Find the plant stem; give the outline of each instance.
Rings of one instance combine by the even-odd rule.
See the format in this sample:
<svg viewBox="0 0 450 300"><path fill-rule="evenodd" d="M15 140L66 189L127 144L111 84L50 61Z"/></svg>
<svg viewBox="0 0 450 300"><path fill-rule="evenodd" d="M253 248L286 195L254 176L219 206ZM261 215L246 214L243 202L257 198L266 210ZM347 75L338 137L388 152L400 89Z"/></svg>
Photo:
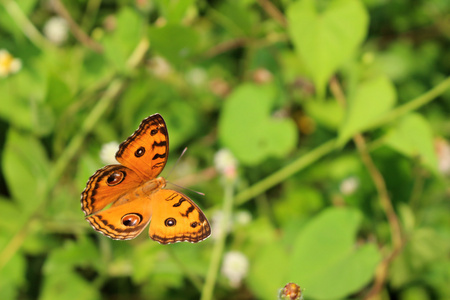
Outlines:
<svg viewBox="0 0 450 300"><path fill-rule="evenodd" d="M393 247L393 251L381 262L377 268L377 272L374 286L369 293L376 295L383 285L387 275L387 268L391 261L401 250L403 246L403 241L400 223L395 211L386 186L384 178L373 161L370 155L364 138L361 133L359 133L354 135L353 139L363 162L365 165L371 177L379 196L380 204L388 220ZM346 98L336 77L333 77L330 81L330 89L337 101L344 107L346 106Z"/></svg>
<svg viewBox="0 0 450 300"><path fill-rule="evenodd" d="M29 39L37 47L41 49L52 48L56 48L52 44L48 42L46 38L39 32L33 24L28 18L16 1L10 0L2 0L0 3L4 6L6 10L11 17L16 23L17 25Z"/></svg>
<svg viewBox="0 0 450 300"><path fill-rule="evenodd" d="M408 113L417 109L434 100L443 93L450 88L450 77L447 78L427 92L408 102L394 109L389 112L383 117L371 124L370 128L375 128L393 121Z"/></svg>
<svg viewBox="0 0 450 300"><path fill-rule="evenodd" d="M61 17L65 19L69 26L70 30L75 38L83 44L98 53L103 53L103 47L99 43L92 39L91 39L89 35L84 32L81 28L73 19L69 12L64 5L60 0L53 0L53 5L55 10Z"/></svg>
<svg viewBox="0 0 450 300"><path fill-rule="evenodd" d="M267 190L285 180L296 173L312 164L335 149L336 141L335 139L328 141L316 148L312 150L305 154L286 166L265 178L255 184L247 189L239 193L236 197L236 204L240 205L244 203Z"/></svg>
<svg viewBox="0 0 450 300"><path fill-rule="evenodd" d="M231 219L233 204L234 183L229 181L225 185L224 196L223 213L223 217L220 224L218 230L218 236L215 244L213 250L206 280L205 284L202 291L201 300L209 300L213 299L213 293L218 274L218 273L224 250L226 237L228 232L229 224L229 220Z"/></svg>

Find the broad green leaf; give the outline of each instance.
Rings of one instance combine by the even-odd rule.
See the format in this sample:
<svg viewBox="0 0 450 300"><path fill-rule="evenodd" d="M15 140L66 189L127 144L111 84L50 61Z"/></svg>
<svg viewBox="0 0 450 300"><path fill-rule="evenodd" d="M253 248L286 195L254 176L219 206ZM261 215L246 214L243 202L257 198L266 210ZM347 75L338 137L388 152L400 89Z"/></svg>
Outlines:
<svg viewBox="0 0 450 300"><path fill-rule="evenodd" d="M49 299L86 299L91 300L100 299L99 292L96 287L80 276L76 271L76 267L89 268L98 268L101 264L98 251L90 239L84 239L74 241L68 241L62 247L58 248L51 252L46 261L43 268L44 280L40 299L46 300Z"/></svg>
<svg viewBox="0 0 450 300"><path fill-rule="evenodd" d="M14 199L19 202L24 212L33 210L34 207L38 206L42 198L42 192L49 173L49 163L44 149L40 142L31 135L21 133L13 129L9 129L5 149L2 159L3 163L3 170L8 188Z"/></svg>
<svg viewBox="0 0 450 300"><path fill-rule="evenodd" d="M77 300L81 299L86 300L98 300L102 299L100 296L99 291L94 285L82 278L75 271L69 270L63 270L46 275L43 282L41 294L39 300L46 300L60 299L71 300Z"/></svg>
<svg viewBox="0 0 450 300"><path fill-rule="evenodd" d="M308 295L316 299L335 299L344 297L359 290L369 282L374 275L376 266L380 259L380 254L374 244L365 244L357 247L356 238L358 226L362 218L361 214L356 210L344 208L331 208L324 211L307 225L298 236L294 244L290 263L293 267L289 269L290 278L308 290Z"/></svg>
<svg viewBox="0 0 450 300"><path fill-rule="evenodd" d="M254 255L250 263L250 271L247 281L252 291L257 297L259 299L269 300L270 299L275 299L279 289L291 280L287 279L286 272L291 268L298 268L291 263L280 243L275 242L264 246Z"/></svg>
<svg viewBox="0 0 450 300"><path fill-rule="evenodd" d="M181 23L188 12L190 8L193 8L194 0L156 0L161 10L161 15L166 19L168 23Z"/></svg>
<svg viewBox="0 0 450 300"><path fill-rule="evenodd" d="M249 84L245 84L236 89L228 98L226 101L219 119L219 133L220 139L225 147L229 148L238 159L244 164L253 165L257 164L270 157L282 157L288 154L296 146L297 138L295 126L291 120L287 119L275 119L270 116L272 108L276 95L276 89L272 86L258 86Z"/></svg>
<svg viewBox="0 0 450 300"><path fill-rule="evenodd" d="M21 227L25 218L24 219L24 215L19 207L15 202L10 199L0 197L0 225L2 236L2 241L9 240L12 236L12 234L16 232L17 228ZM0 241L0 249L3 249L3 245Z"/></svg>
<svg viewBox="0 0 450 300"><path fill-rule="evenodd" d="M159 261L163 251L156 243L149 241L151 242L142 243L136 246L133 250L133 254L131 258L131 263L133 267L133 271L131 275L134 282L140 284L146 281L151 274L153 273L155 268L157 268Z"/></svg>
<svg viewBox="0 0 450 300"><path fill-rule="evenodd" d="M419 114L415 113L411 113L401 119L392 127L385 140L385 143L397 151L409 157L419 157L424 165L436 174L438 173L438 163L436 153L434 147L433 133L428 121Z"/></svg>
<svg viewBox="0 0 450 300"><path fill-rule="evenodd" d="M329 101L310 101L306 102L304 107L308 115L315 119L319 123L325 127L333 130L337 130L339 126L342 122L344 115L344 109L340 106L338 102L334 100Z"/></svg>
<svg viewBox="0 0 450 300"><path fill-rule="evenodd" d="M43 102L45 91L45 77L41 74L25 69L11 77L0 81L0 93L2 96L0 103L0 117L10 123L15 127L29 131L33 131L39 134L41 126L40 125L41 121L45 122L50 120L42 120L43 116L47 115L51 119L54 117L49 113L49 109Z"/></svg>
<svg viewBox="0 0 450 300"><path fill-rule="evenodd" d="M125 70L127 61L130 56L142 37L143 31L143 20L136 12L129 8L123 8L118 14L114 31L110 34L106 35L103 41L102 41L107 58L120 70Z"/></svg>
<svg viewBox="0 0 450 300"><path fill-rule="evenodd" d="M149 37L152 49L165 58L171 63L178 66L183 65L189 57L196 53L198 48L199 40L198 34L191 28L175 24L168 24L163 27L150 27L149 32ZM167 37L177 37L171 39Z"/></svg>
<svg viewBox="0 0 450 300"><path fill-rule="evenodd" d="M347 106L345 119L339 131L339 143L343 144L355 134L362 132L371 128L372 124L382 117L395 105L396 99L396 92L394 86L387 77L380 76L359 84L357 89L354 95L350 98Z"/></svg>
<svg viewBox="0 0 450 300"><path fill-rule="evenodd" d="M296 51L308 68L314 81L320 98L324 98L326 85L329 79L336 70L352 56L357 48L363 41L366 35L368 27L368 14L365 8L359 0L335 0L329 1L326 7L321 11L319 11L317 1L311 0L300 0L288 6L287 15L289 23L288 30L293 42Z"/></svg>
<svg viewBox="0 0 450 300"><path fill-rule="evenodd" d="M44 273L48 275L53 273L57 273L61 270L66 269L71 269L77 266L84 266L95 267L100 265L98 249L97 248L90 239L84 238L76 241L68 240L63 246L56 249L52 251L46 262L44 266Z"/></svg>
<svg viewBox="0 0 450 300"><path fill-rule="evenodd" d="M239 37L251 35L251 31L252 27L255 22L255 16L251 9L249 9L244 1L224 1L218 8L216 13L214 15L215 18L231 35Z"/></svg>
<svg viewBox="0 0 450 300"><path fill-rule="evenodd" d="M274 203L273 208L274 215L282 225L291 220L305 218L313 212L317 212L323 207L324 203L322 196L317 190L305 185L298 184L298 180L293 180L286 184L284 193L286 196Z"/></svg>
<svg viewBox="0 0 450 300"><path fill-rule="evenodd" d="M2 299L20 299L19 294L20 290L24 287L25 283L26 275L26 264L25 259L22 253L19 251L14 253L10 260L0 269L0 294Z"/></svg>
<svg viewBox="0 0 450 300"><path fill-rule="evenodd" d="M59 115L67 108L73 100L73 96L69 86L56 74L49 74L47 81L47 89L46 98L45 102L51 105L55 112Z"/></svg>

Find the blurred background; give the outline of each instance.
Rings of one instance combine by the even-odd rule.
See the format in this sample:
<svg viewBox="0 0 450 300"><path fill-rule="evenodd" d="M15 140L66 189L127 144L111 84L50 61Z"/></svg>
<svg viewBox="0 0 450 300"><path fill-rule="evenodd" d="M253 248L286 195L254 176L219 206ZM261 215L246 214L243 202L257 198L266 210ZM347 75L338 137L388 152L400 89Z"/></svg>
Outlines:
<svg viewBox="0 0 450 300"><path fill-rule="evenodd" d="M241 0L120 0L0 0L0 299L296 299L450 299L450 118L450 2L446 0ZM178 187L200 206L212 224L212 237L197 244L181 243L163 246L149 239L147 230L132 241L113 241L90 228L80 208L80 196L90 176L102 166L113 163L118 144L134 132L144 118L158 112L165 118L170 138L170 157L162 176L166 177L185 147L189 148L168 178L170 182L205 193L205 197Z"/></svg>

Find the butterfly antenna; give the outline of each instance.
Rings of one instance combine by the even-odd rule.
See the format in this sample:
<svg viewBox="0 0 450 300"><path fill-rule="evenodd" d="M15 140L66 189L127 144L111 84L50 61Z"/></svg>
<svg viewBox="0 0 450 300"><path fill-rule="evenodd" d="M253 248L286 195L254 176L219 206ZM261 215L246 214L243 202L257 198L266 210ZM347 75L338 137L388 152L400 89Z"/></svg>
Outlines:
<svg viewBox="0 0 450 300"><path fill-rule="evenodd" d="M202 196L205 196L205 194L201 192L187 188L176 184L172 182L166 182L173 185L181 189L185 189L192 192L196 193Z"/></svg>
<svg viewBox="0 0 450 300"><path fill-rule="evenodd" d="M188 148L186 146L178 158L175 164L174 164L166 177L166 182L175 186L181 189L185 189L198 194L202 196L205 196L205 194L201 192L190 189L176 184L167 180L174 170L176 166L179 162L183 155L184 155Z"/></svg>
<svg viewBox="0 0 450 300"><path fill-rule="evenodd" d="M179 162L181 158L185 153L187 151L187 147L185 147L181 154L178 158L175 164L173 165L168 174L166 177L167 180L172 173Z"/></svg>

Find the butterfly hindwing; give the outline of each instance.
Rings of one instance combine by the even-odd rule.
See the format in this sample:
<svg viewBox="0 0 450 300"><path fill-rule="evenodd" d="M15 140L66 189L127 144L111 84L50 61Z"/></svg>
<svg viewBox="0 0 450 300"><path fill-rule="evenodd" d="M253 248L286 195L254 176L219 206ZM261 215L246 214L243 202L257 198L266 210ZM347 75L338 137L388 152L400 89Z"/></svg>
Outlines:
<svg viewBox="0 0 450 300"><path fill-rule="evenodd" d="M190 198L183 194L173 190L161 189L156 192L152 195L151 202L152 218L150 224L149 234L152 239L162 244L175 243L173 242L187 241L195 243L205 239L211 234L211 229L207 219L200 209Z"/></svg>

